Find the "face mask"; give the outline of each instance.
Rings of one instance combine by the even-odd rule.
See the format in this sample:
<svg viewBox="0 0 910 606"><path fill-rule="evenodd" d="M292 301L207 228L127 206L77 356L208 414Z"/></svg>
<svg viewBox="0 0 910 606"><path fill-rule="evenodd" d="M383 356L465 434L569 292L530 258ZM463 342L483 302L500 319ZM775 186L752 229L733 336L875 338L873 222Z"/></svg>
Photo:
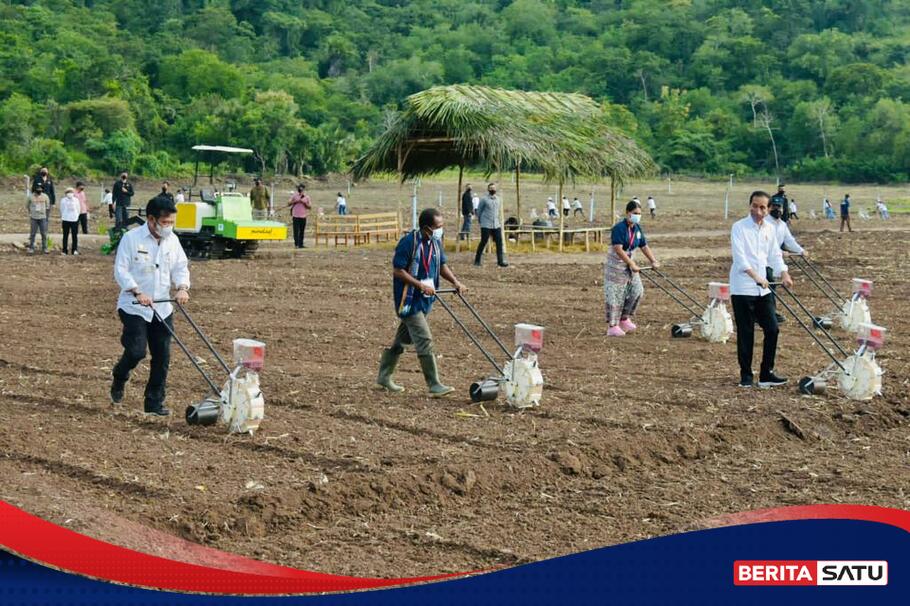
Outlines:
<svg viewBox="0 0 910 606"><path fill-rule="evenodd" d="M438 240L442 241L444 233L444 228L440 227L441 228L434 229L432 232L432 236Z"/></svg>
<svg viewBox="0 0 910 606"><path fill-rule="evenodd" d="M629 220L634 224L639 224L641 219L641 215L637 214L633 214L629 215Z"/></svg>
<svg viewBox="0 0 910 606"><path fill-rule="evenodd" d="M775 209L770 210L769 214L774 218L779 220L782 214L782 213L780 209L775 208Z"/></svg>
<svg viewBox="0 0 910 606"><path fill-rule="evenodd" d="M496 195L496 190L492 189L490 190L488 190L489 195L494 196Z"/></svg>

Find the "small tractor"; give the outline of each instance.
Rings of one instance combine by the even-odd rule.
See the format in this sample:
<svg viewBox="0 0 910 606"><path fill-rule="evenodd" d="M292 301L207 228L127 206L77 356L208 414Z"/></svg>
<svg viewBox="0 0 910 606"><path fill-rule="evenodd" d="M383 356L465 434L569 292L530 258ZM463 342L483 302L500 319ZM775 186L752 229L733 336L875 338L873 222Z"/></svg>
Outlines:
<svg viewBox="0 0 910 606"><path fill-rule="evenodd" d="M287 225L281 222L253 220L251 200L247 195L237 192L228 184L228 191L216 191L213 186L214 158L219 154L249 154L254 152L250 149L221 146L197 145L191 148L198 153L194 174L193 184L187 201L177 204L177 214L175 230L188 257L195 258L247 258L252 257L262 240L284 240L287 236ZM209 162L209 187L198 187L200 155Z"/></svg>

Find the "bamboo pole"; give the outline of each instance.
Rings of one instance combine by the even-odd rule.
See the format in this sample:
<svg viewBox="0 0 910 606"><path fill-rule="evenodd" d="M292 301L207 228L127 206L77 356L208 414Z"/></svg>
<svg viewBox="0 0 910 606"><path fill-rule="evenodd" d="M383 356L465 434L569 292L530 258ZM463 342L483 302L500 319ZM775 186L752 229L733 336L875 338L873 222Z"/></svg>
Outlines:
<svg viewBox="0 0 910 606"><path fill-rule="evenodd" d="M396 216L397 214L399 224L403 224L401 202L403 187L403 161L401 144L399 143L397 150L397 177L399 189L398 195L396 198Z"/></svg>
<svg viewBox="0 0 910 606"><path fill-rule="evenodd" d="M464 166L463 162L459 164L459 172L456 199L456 209L457 207L456 217L461 217L461 223L458 227L458 235L456 238L456 253L460 251L460 245L462 237L462 233L461 232L464 221L463 209L461 203L462 190L463 170Z"/></svg>
<svg viewBox="0 0 910 606"><path fill-rule="evenodd" d="M516 201L517 209L518 223L519 229L522 225L521 204L520 179L520 162L516 163L515 172L516 194Z"/></svg>
<svg viewBox="0 0 910 606"><path fill-rule="evenodd" d="M558 251L563 253L564 243L564 226L565 214L562 207L563 185L562 179L560 180L558 190L557 211L558 209L560 219L559 240Z"/></svg>
<svg viewBox="0 0 910 606"><path fill-rule="evenodd" d="M507 238L505 230L504 203L504 197L501 190L502 174L501 167L498 172L497 183L499 187L500 201L500 229L502 233L502 237L503 257L505 258L507 251Z"/></svg>
<svg viewBox="0 0 910 606"><path fill-rule="evenodd" d="M615 208L616 204L616 190L615 177L611 173L610 180L610 195L611 215L608 221L607 225L612 225L613 221L615 220L616 214Z"/></svg>

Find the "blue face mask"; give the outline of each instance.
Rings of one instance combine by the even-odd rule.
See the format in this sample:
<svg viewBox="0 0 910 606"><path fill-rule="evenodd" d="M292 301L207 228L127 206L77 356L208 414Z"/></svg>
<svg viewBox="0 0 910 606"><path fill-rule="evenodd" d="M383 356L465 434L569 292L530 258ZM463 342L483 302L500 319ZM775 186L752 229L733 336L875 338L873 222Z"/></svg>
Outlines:
<svg viewBox="0 0 910 606"><path fill-rule="evenodd" d="M629 220L634 224L639 224L641 219L641 215L639 214L633 214L629 215Z"/></svg>

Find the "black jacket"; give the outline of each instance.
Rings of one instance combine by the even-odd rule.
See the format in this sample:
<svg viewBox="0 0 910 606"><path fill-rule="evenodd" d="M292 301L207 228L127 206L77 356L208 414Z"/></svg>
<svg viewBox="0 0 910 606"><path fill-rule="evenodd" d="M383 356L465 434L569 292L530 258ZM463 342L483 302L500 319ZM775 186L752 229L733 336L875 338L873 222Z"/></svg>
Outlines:
<svg viewBox="0 0 910 606"><path fill-rule="evenodd" d="M42 181L40 174L34 176L32 183L32 192L34 192L38 186L42 187L44 193L48 196L50 205L55 205L56 199L54 185L52 179L48 176L47 181Z"/></svg>
<svg viewBox="0 0 910 606"><path fill-rule="evenodd" d="M789 199L785 194L781 193L777 193L772 196L770 200L772 204L777 204L781 206L782 214L781 218L784 222L788 222L790 218L789 203Z"/></svg>
<svg viewBox="0 0 910 606"><path fill-rule="evenodd" d="M473 196L472 190L468 190L463 193L461 201L461 211L463 216L470 216L473 212L473 204L472 200Z"/></svg>
<svg viewBox="0 0 910 606"><path fill-rule="evenodd" d="M127 182L125 188L121 180L117 180L112 187L112 196L114 204L120 206L129 206L134 193L133 187L131 183Z"/></svg>

